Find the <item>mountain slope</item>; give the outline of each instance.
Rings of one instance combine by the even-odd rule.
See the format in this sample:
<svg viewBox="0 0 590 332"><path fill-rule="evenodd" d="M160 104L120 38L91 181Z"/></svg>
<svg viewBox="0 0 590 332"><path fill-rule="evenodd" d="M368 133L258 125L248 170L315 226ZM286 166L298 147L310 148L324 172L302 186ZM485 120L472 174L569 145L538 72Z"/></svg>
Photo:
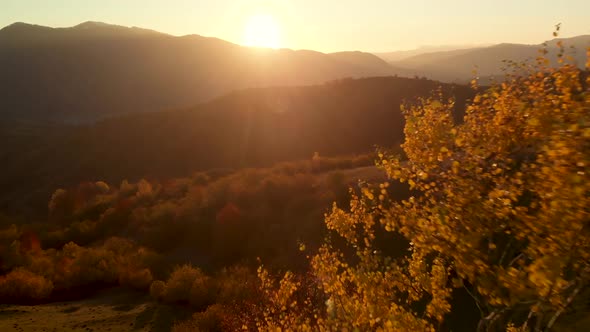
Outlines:
<svg viewBox="0 0 590 332"><path fill-rule="evenodd" d="M76 126L24 127L0 126L0 157L4 161L0 175L0 209L37 206L44 206L48 200L50 193L58 187L74 185L82 181L106 180L110 183L119 183L122 179L137 180L141 178L168 178L188 175L195 171L217 168L235 168L264 166L283 161L308 159L316 152L326 156L373 152L375 145L390 146L399 144L403 138L404 119L399 107L404 101L413 102L415 98L428 96L440 85L433 81L388 77L351 79L315 86L260 88L238 91L191 109L175 111L131 114L120 118L108 119L92 125ZM457 98L457 119L461 119L465 100L474 93L467 87L447 84L442 87L444 92Z"/></svg>
<svg viewBox="0 0 590 332"><path fill-rule="evenodd" d="M398 61L390 62L394 66L401 67L411 71L415 74L433 79L449 82L467 82L473 78L473 70L477 68L477 75L481 77L503 77L502 69L505 65L504 60L517 61L534 60L545 45L499 44L487 47L421 54ZM556 39L546 42L549 59L555 64L559 50L557 42L562 41L566 48L564 53L571 56L576 64L583 68L585 61L585 49L590 46L590 35Z"/></svg>
<svg viewBox="0 0 590 332"><path fill-rule="evenodd" d="M400 71L403 69L397 68L393 69L387 62L375 55L368 53L357 51L351 52L339 52L327 54L332 58L340 62L353 66L357 67L359 70L364 71L368 74L374 73L382 71L387 71L391 72L396 71Z"/></svg>
<svg viewBox="0 0 590 332"><path fill-rule="evenodd" d="M295 85L316 84L331 80L348 77L379 76L392 74L391 67L372 54L325 54L320 52L247 48L218 39L193 35L176 37L149 30L117 26L94 22L87 22L70 28L53 28L17 23L0 30L0 115L3 120L12 119L37 122L86 122L118 114L163 110L190 106L236 89L282 85Z"/></svg>
<svg viewBox="0 0 590 332"><path fill-rule="evenodd" d="M391 63L409 58L423 54L431 53L444 52L459 50L478 48L481 47L488 46L490 45L442 45L440 46L422 46L418 48L409 50L388 52L376 52L372 54L374 54L382 59L387 62L391 62Z"/></svg>

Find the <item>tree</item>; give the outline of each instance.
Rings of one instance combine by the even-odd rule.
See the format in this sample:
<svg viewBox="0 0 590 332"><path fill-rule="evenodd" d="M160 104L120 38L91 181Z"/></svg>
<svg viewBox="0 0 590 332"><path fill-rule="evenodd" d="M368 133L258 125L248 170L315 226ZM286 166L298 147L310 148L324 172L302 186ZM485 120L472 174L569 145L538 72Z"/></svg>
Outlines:
<svg viewBox="0 0 590 332"><path fill-rule="evenodd" d="M453 100L445 100L438 94L406 109L405 141L402 146L408 160L403 160L385 151L380 152L378 164L391 180L409 184L414 195L398 202L389 197L389 183L363 186L359 194L353 193L348 210L335 206L325 219L326 226L345 240L346 251L327 241L311 259L311 271L327 301L313 304L313 314L309 316L309 305L292 298L300 284L289 274L273 289L267 272L260 273L272 303L282 303L267 310L260 325L265 329L284 328L302 330L377 330L420 331L441 329L453 307L453 295L460 289L470 294L481 315L478 330L542 331L551 329L587 287L590 280L590 79L586 73L560 59L559 68L549 68L549 62L541 55L534 66L521 65L518 72L527 71L522 77L509 76L507 81L478 94L468 108L463 123L455 123L452 116ZM383 251L376 239L384 233L400 234L410 242L407 254L396 257Z"/></svg>

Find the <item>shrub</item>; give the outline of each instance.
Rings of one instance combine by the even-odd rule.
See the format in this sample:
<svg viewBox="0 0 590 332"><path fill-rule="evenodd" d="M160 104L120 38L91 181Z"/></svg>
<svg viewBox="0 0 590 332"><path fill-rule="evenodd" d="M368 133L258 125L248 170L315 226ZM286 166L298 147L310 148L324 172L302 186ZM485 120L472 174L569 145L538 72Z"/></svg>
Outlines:
<svg viewBox="0 0 590 332"><path fill-rule="evenodd" d="M125 255L134 252L136 248L136 246L134 242L124 238L116 237L111 237L106 240L102 246L102 248L106 250L114 253L118 255Z"/></svg>
<svg viewBox="0 0 590 332"><path fill-rule="evenodd" d="M27 262L26 266L29 271L35 274L45 277L50 280L54 280L56 272L55 269L55 259L56 253L55 249L49 249L51 250L42 251L32 254L27 255Z"/></svg>
<svg viewBox="0 0 590 332"><path fill-rule="evenodd" d="M150 270L146 268L138 269L132 269L126 269L120 272L119 277L119 284L123 286L128 286L133 288L142 290L148 288L152 283L153 278L152 274Z"/></svg>
<svg viewBox="0 0 590 332"><path fill-rule="evenodd" d="M159 300L159 301L164 299L164 295L166 292L166 283L161 280L155 280L150 286L150 294L154 299Z"/></svg>
<svg viewBox="0 0 590 332"><path fill-rule="evenodd" d="M151 283L149 291L150 291L150 295L155 299L160 301L164 299L164 296L166 292L166 284L165 282L160 280L156 280Z"/></svg>
<svg viewBox="0 0 590 332"><path fill-rule="evenodd" d="M183 265L175 269L166 282L157 280L151 283L150 289L150 293L153 298L159 300L169 303L187 303L196 308L204 308L208 305L214 302L216 290L215 285L212 279L203 273L200 269L192 267L191 265Z"/></svg>
<svg viewBox="0 0 590 332"><path fill-rule="evenodd" d="M193 285L195 285L194 295L195 297L194 302L201 302L197 299L204 294L205 285L208 284L205 280L208 278L200 269L192 267L191 265L184 265L175 269L166 282L166 290L164 294L164 300L169 303L182 302L191 302Z"/></svg>
<svg viewBox="0 0 590 332"><path fill-rule="evenodd" d="M0 277L0 297L5 299L16 300L37 300L49 297L53 289L53 283L49 280L43 277L33 273L21 267L15 269L5 276Z"/></svg>
<svg viewBox="0 0 590 332"><path fill-rule="evenodd" d="M61 276L57 276L59 280L58 285L65 289L80 286L85 286L95 284L118 284L139 289L147 289L154 278L148 264L152 259L153 253L137 246L131 241L120 238L110 238L100 247L87 248L79 246L74 243L69 243L63 247L58 260L67 263L67 268L61 269Z"/></svg>
<svg viewBox="0 0 590 332"><path fill-rule="evenodd" d="M72 263L70 273L67 279L66 288L89 285L96 283L115 284L118 280L118 270L119 266L116 255L112 252L99 248L85 248L81 247L79 254L74 259Z"/></svg>
<svg viewBox="0 0 590 332"><path fill-rule="evenodd" d="M213 302L215 289L214 290L213 284L211 278L203 274L195 278L191 287L189 300L190 304L196 308L202 308L209 304Z"/></svg>
<svg viewBox="0 0 590 332"><path fill-rule="evenodd" d="M172 326L171 332L198 332L202 331L197 324L197 322L191 318L191 319L186 320L174 323L173 328Z"/></svg>
<svg viewBox="0 0 590 332"><path fill-rule="evenodd" d="M256 301L259 297L259 281L257 275L247 267L243 266L234 266L234 267L223 269L216 279L218 292L217 298L217 302L223 304L231 304L242 303L246 301Z"/></svg>
<svg viewBox="0 0 590 332"><path fill-rule="evenodd" d="M196 313L188 320L176 323L172 328L172 332L184 332L207 331L213 332L215 331L234 330L236 329L227 329L224 325L224 318L228 313L222 305L216 304L208 307L205 311Z"/></svg>

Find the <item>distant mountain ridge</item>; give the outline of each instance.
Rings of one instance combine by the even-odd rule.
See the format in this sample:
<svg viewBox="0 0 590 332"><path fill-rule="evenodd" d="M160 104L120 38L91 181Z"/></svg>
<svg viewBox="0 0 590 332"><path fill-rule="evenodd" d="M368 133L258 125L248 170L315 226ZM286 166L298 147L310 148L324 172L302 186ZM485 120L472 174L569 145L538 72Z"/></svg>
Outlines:
<svg viewBox="0 0 590 332"><path fill-rule="evenodd" d="M86 22L70 28L53 28L23 23L15 23L0 30L0 116L3 121L12 120L39 122L86 122L122 114L188 107L234 90L253 87L308 85L349 77L387 76L403 70L396 71L387 63L373 54L360 52L344 52L328 54L303 50L248 48L215 38L192 35L177 37L146 29L125 27L98 22Z"/></svg>
<svg viewBox="0 0 590 332"><path fill-rule="evenodd" d="M23 45L30 45L34 42L39 42L43 41L50 42L55 42L60 39L65 40L72 38L79 37L84 38L101 36L109 36L113 37L118 35L121 37L148 35L164 35L166 34L152 30L135 27L127 27L92 21L87 21L71 27L59 27L55 28L39 25L21 22L17 22L0 29L0 39L3 42L17 43Z"/></svg>
<svg viewBox="0 0 590 332"><path fill-rule="evenodd" d="M539 55L538 51L546 47L548 52L547 56L555 66L559 50L556 42L562 41L565 47L565 54L570 56L580 68L584 67L586 56L586 48L590 46L590 34L568 38L556 38L540 44L532 45L503 43L492 46L424 53L405 58L397 61L388 62L393 66L411 71L413 75L424 76L428 78L448 82L465 83L473 78L473 69L477 70L477 76L486 78L495 77L501 79L503 75L504 60L509 60L519 62L527 60L533 60Z"/></svg>
<svg viewBox="0 0 590 332"><path fill-rule="evenodd" d="M375 52L373 53L382 59L387 62L393 62L402 60L419 55L429 53L444 52L458 50L465 50L470 49L491 46L489 45L440 45L438 46L422 46L415 49L406 50L389 52Z"/></svg>
<svg viewBox="0 0 590 332"><path fill-rule="evenodd" d="M0 122L51 123L85 123L119 115L190 107L235 90L260 87L313 85L339 79L384 76L426 77L444 82L465 83L473 78L472 70L477 67L478 76L486 78L502 76L502 60L520 61L536 57L541 45L500 44L491 46L432 52L409 56L406 52L399 61L387 61L371 53L351 52L323 53L309 50L269 49L245 47L216 38L191 35L177 37L147 29L114 25L98 22L85 22L72 27L53 28L19 22L0 29ZM573 45L580 51L590 44L590 35L562 39L567 46ZM549 56L555 61L556 39L548 42ZM584 63L585 51L570 54L580 63Z"/></svg>

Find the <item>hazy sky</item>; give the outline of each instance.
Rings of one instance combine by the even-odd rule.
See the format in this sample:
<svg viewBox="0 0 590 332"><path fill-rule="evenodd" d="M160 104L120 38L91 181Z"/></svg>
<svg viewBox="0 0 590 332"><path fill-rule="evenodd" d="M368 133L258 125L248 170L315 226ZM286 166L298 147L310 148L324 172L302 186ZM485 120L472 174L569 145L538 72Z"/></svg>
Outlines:
<svg viewBox="0 0 590 332"><path fill-rule="evenodd" d="M197 34L216 37L243 44L245 26L249 17L256 15L271 15L280 26L281 46L296 49L312 49L327 52L346 50L387 51L414 48L421 45L477 44L505 42L522 43L539 43L550 38L554 24L562 22L563 37L590 33L590 0L312 0L270 0L266 1L246 0L99 0L0 0L0 27L19 21L57 27L71 26L89 20L123 25L144 27L176 35Z"/></svg>

